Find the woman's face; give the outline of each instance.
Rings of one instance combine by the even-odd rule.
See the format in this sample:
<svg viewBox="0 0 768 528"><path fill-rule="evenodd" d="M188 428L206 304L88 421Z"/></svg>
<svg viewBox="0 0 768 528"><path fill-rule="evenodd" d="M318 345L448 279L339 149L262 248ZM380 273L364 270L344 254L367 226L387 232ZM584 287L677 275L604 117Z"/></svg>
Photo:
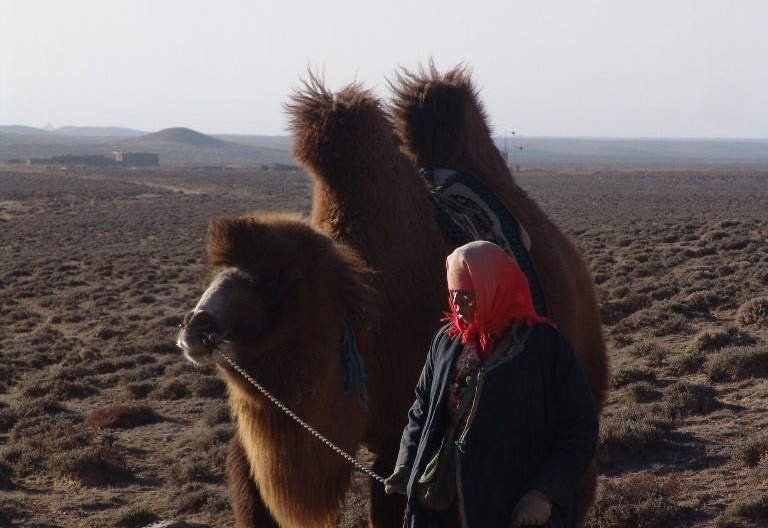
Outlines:
<svg viewBox="0 0 768 528"><path fill-rule="evenodd" d="M466 324L471 323L474 317L476 308L475 303L475 296L473 290L449 290L450 300L459 319L461 321Z"/></svg>

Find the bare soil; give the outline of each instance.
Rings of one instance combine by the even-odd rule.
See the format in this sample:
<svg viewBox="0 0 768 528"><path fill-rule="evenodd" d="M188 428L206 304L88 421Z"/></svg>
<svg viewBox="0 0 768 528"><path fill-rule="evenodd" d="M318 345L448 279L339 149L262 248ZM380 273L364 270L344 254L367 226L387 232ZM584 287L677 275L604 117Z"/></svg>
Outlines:
<svg viewBox="0 0 768 528"><path fill-rule="evenodd" d="M224 387L213 371L194 368L173 345L182 315L193 306L205 285L203 264L205 231L210 217L259 210L310 210L311 184L302 173L216 168L160 168L152 170L0 167L0 526L50 527L233 526L223 475L226 442L232 433ZM599 528L630 526L768 526L768 166L692 167L545 167L521 172L518 181L577 244L591 268L599 291L614 385L602 420L599 498L588 525ZM366 478L357 476L338 526L366 526Z"/></svg>

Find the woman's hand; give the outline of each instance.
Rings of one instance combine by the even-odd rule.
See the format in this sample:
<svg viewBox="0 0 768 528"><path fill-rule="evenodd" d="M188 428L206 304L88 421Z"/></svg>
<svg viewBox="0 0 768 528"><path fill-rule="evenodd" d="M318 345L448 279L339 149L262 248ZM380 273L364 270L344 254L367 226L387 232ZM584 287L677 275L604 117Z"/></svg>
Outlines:
<svg viewBox="0 0 768 528"><path fill-rule="evenodd" d="M551 501L547 496L535 490L531 490L522 497L518 502L512 514L512 519L511 528L517 528L528 525L539 526L547 522L551 516L551 510L552 506Z"/></svg>
<svg viewBox="0 0 768 528"><path fill-rule="evenodd" d="M386 493L389 494L399 493L405 495L408 481L411 473L411 468L403 465L401 465L396 467L392 475L385 479L384 484Z"/></svg>

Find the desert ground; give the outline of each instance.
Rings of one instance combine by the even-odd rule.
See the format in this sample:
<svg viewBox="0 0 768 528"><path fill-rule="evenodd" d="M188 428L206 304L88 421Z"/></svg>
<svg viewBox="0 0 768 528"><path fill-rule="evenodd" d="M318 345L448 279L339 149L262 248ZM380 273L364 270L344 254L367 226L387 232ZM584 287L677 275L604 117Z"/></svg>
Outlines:
<svg viewBox="0 0 768 528"><path fill-rule="evenodd" d="M310 210L311 184L304 174L242 168L70 169L0 165L0 527L225 527L234 525L223 476L226 443L233 431L224 386L212 369L195 368L173 344L182 315L194 305L205 286L204 243L207 224L212 217L258 210ZM594 166L548 166L526 168L515 178L576 243L591 269L599 292L613 384L601 424L599 496L587 524L593 528L654 527L768 527L768 166ZM337 525L346 528L366 526L366 478L357 476Z"/></svg>

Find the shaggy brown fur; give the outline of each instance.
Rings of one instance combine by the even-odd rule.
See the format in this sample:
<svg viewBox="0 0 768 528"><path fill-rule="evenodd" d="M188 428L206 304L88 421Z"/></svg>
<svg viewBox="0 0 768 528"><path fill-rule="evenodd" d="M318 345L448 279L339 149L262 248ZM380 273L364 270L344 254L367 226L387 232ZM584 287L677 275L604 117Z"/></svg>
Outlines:
<svg viewBox="0 0 768 528"><path fill-rule="evenodd" d="M608 362L600 324L598 304L591 275L576 248L548 218L542 210L514 180L503 158L493 142L485 113L467 68L459 67L442 75L431 64L415 73L402 70L392 87L394 92L393 107L394 125L406 151L417 166L448 168L472 174L490 188L508 209L526 228L532 241L530 254L542 285L550 317L570 338L583 363L599 412L604 405L608 380ZM593 499L596 483L596 472L594 465L585 477L583 514Z"/></svg>
<svg viewBox="0 0 768 528"><path fill-rule="evenodd" d="M335 94L328 92L313 75L288 106L294 138L294 154L314 180L312 222L335 239L341 240L356 250L375 273L372 283L380 316L372 320L366 340L365 360L369 383L370 427L364 443L375 456L374 468L380 475L388 475L394 466L399 440L413 396L413 390L424 361L429 340L437 328L445 303L444 250L424 184L413 166L401 152L391 124L377 99L357 85L350 85ZM373 526L398 526L402 524L403 498L385 495L380 484L372 482L369 517Z"/></svg>
<svg viewBox="0 0 768 528"><path fill-rule="evenodd" d="M361 327L368 316L368 269L347 246L334 242L296 217L268 215L215 219L210 226L208 240L209 265L215 270L236 268L242 276L242 290L253 292L231 310L231 320L217 322L224 327L246 330L223 349L277 398L343 449L353 453L365 434L369 417L361 407L357 394L343 394L345 374L339 356L342 322L348 318ZM228 480L238 526L281 526L304 527L332 526L350 479L351 467L274 406L227 365L222 367L229 390L230 406L237 422L237 434L230 447L227 468Z"/></svg>

